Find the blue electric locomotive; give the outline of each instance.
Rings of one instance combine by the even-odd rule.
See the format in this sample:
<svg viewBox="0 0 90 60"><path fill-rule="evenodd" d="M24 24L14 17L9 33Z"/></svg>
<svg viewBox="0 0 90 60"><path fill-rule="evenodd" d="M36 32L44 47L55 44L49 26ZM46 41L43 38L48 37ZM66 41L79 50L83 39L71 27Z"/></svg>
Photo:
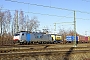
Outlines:
<svg viewBox="0 0 90 60"><path fill-rule="evenodd" d="M33 33L30 32L22 31L18 33L19 34L16 33L15 36L16 34L18 35L13 37L15 38L13 39L16 40L16 39L20 42L18 43L54 43L54 41L51 36L51 34L46 34L41 32L37 33L39 32L31 32ZM18 37L19 38L16 38L14 37Z"/></svg>

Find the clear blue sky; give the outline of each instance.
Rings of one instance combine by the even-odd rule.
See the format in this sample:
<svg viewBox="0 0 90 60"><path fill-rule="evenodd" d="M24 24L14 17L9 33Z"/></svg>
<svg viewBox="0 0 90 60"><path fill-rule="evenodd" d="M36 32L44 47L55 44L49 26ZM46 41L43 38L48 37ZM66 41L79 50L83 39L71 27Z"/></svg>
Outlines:
<svg viewBox="0 0 90 60"><path fill-rule="evenodd" d="M36 16L40 22L40 30L45 27L48 27L53 33L54 31L54 24L52 23L59 22L57 23L66 22L73 22L74 18L59 17L53 16L44 15L36 14L32 14L34 13L38 13L45 14L54 15L61 16L74 17L74 12L72 11L65 10L59 9L49 8L32 5L29 5L21 3L6 1L5 0L1 0L0 2L0 6L3 6L3 9L16 10L22 10L28 12L28 11L30 12L34 12L32 13L25 13L26 16L28 14L30 18L34 16ZM63 8L71 10L75 10L79 11L77 10L84 12L82 11L86 12L90 12L90 8L89 5L90 7L90 2L89 0L83 1L85 0L15 0L13 1L25 2L33 4L48 6L55 7ZM90 20L82 20L85 19L90 19L90 14L78 12L76 12L76 28L77 32L81 34L85 35L85 31L89 31L87 33L87 35L90 35L90 27L89 29L90 24ZM73 29L73 25L67 24L57 24L57 27L56 28L58 32L59 27L62 28L67 29L65 30ZM83 18L81 19L77 19L78 18ZM13 13L11 10L12 14L13 16ZM89 2L85 2L88 1L89 1Z"/></svg>

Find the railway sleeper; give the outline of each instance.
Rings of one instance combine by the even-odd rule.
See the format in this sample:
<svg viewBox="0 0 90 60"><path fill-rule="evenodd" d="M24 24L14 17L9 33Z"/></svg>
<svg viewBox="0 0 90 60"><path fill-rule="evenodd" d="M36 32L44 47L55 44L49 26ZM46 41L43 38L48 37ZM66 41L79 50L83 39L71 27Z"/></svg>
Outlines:
<svg viewBox="0 0 90 60"><path fill-rule="evenodd" d="M11 51L8 50L1 50L0 53L7 53Z"/></svg>

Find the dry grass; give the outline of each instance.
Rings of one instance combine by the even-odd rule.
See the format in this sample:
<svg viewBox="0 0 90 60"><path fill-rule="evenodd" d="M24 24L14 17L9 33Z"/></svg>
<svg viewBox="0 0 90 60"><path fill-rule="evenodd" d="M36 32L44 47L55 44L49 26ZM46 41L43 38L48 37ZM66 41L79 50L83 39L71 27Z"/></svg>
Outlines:
<svg viewBox="0 0 90 60"><path fill-rule="evenodd" d="M9 45L13 44L13 40L12 36L3 36L1 37L0 35L0 45Z"/></svg>

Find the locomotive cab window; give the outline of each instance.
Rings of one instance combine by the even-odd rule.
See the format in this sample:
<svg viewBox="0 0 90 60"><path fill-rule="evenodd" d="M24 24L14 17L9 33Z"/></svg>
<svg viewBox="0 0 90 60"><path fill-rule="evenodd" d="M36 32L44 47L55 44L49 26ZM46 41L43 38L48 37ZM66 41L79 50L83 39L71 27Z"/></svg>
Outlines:
<svg viewBox="0 0 90 60"><path fill-rule="evenodd" d="M14 36L17 36L21 34L19 34L14 34Z"/></svg>

